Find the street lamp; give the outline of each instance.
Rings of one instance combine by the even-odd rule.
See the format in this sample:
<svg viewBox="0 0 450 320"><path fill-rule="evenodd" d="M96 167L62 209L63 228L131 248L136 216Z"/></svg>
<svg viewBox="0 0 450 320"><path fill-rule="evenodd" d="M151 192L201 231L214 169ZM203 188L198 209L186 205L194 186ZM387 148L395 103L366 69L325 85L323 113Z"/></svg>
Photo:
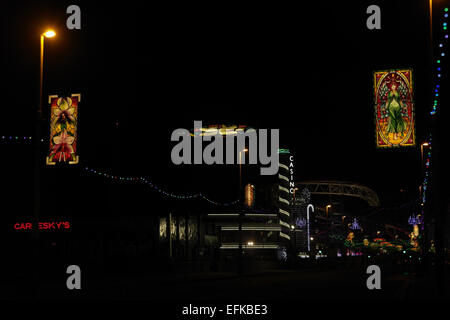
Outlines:
<svg viewBox="0 0 450 320"><path fill-rule="evenodd" d="M57 34L52 30L48 30L40 35L40 67L39 90L39 101L36 116L34 147L34 186L34 218L35 226L37 226L39 217L40 205L40 150L41 132L42 110L43 84L44 43L44 37L51 38ZM34 228L34 232L33 233L36 238L38 237L38 228Z"/></svg>
<svg viewBox="0 0 450 320"><path fill-rule="evenodd" d="M310 218L310 208L314 213L314 206L311 204L310 203L307 207L307 238L308 254L310 251Z"/></svg>
<svg viewBox="0 0 450 320"><path fill-rule="evenodd" d="M300 190L299 189L297 186L295 189L294 187L293 194L293 204L295 205L296 204L295 201L295 197L296 191Z"/></svg>
<svg viewBox="0 0 450 320"><path fill-rule="evenodd" d="M54 37L56 34L53 30L49 30L47 31L43 34L43 35L48 38Z"/></svg>
<svg viewBox="0 0 450 320"><path fill-rule="evenodd" d="M239 183L240 189L241 191L242 177L242 152L248 152L248 149L246 148L242 149L244 150L239 151ZM240 199L240 194L239 197Z"/></svg>
<svg viewBox="0 0 450 320"><path fill-rule="evenodd" d="M40 151L41 133L42 111L43 84L44 42L44 37L50 38L56 35L55 31L49 30L40 35L40 67L39 90L39 102L35 117L35 123L34 152L33 194L33 210L34 226L32 236L35 240L33 243L34 263L36 263L33 269L34 284L32 293L37 294L37 287L39 279L37 262L39 259L39 246L38 242L39 234L38 224L40 211L40 203L41 199L40 188Z"/></svg>
<svg viewBox="0 0 450 320"><path fill-rule="evenodd" d="M239 225L238 229L239 237L239 242L238 263L238 275L242 275L242 258L243 254L242 245L242 225L243 215L242 208L240 208L239 213ZM249 150L246 148L242 149L244 150L239 151L239 196L238 198L240 203L242 203L241 199L242 187L242 152L246 152Z"/></svg>
<svg viewBox="0 0 450 320"><path fill-rule="evenodd" d="M421 144L421 164L423 168L423 157L424 159L423 154L423 150L425 146L429 146L429 143L427 142L425 142Z"/></svg>
<svg viewBox="0 0 450 320"><path fill-rule="evenodd" d="M40 94L39 109L39 113L42 113L42 97L43 79L43 67L44 47L44 38L51 38L55 36L56 34L53 30L49 30L41 34L40 39Z"/></svg>
<svg viewBox="0 0 450 320"><path fill-rule="evenodd" d="M331 206L330 204L326 206L326 216L328 219L328 211Z"/></svg>

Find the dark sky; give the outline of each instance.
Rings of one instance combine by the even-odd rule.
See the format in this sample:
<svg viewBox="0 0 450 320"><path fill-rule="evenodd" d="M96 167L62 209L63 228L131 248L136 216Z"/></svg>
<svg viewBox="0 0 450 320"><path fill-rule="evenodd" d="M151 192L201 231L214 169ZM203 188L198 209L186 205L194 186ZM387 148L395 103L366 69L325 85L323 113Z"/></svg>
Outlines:
<svg viewBox="0 0 450 320"><path fill-rule="evenodd" d="M160 7L127 1L122 4L57 1L9 2L3 12L2 76L4 80L0 135L33 135L33 112L37 104L40 30L50 25L56 29L57 37L46 41L44 95L81 93L79 141L81 165L124 175L144 175L159 185L172 191L188 193L199 191L207 193L219 200L234 200L235 195L228 191L237 185L237 167L176 167L170 164L170 133L177 127L191 128L195 119L206 123L227 123L244 124L258 128L280 128L281 145L296 152L296 180L330 179L359 182L373 188L385 203L399 203L399 188L407 189L409 199L415 198L420 182L420 147L398 150L376 150L375 145L372 71L394 68L413 68L417 137L418 142L425 139L430 89L429 76L428 1L304 1L291 6L270 4L232 5L227 3ZM30 147L8 147L4 166L11 168L9 180L17 193L21 187L12 172L18 171L22 181L30 181ZM65 28L66 6L78 3L82 14L82 29L69 31ZM382 30L368 30L366 8L373 4L381 6ZM147 197L152 191L133 190L128 193ZM249 168L246 175L257 174L256 168ZM93 179L90 188L97 188ZM449 99L444 92L442 99Z"/></svg>

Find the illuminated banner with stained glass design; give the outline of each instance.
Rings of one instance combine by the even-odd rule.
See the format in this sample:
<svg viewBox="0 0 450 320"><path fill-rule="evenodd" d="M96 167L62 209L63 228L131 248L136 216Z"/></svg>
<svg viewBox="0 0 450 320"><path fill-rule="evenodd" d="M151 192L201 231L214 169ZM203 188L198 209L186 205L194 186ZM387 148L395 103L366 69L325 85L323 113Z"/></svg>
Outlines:
<svg viewBox="0 0 450 320"><path fill-rule="evenodd" d="M78 114L78 105L81 99L81 94L72 94L71 97L59 97L55 95L49 96L49 101L51 113L50 116L50 143L49 154L46 161L47 165L54 165L59 163L64 164L77 164L79 161L79 157L77 154L77 136Z"/></svg>
<svg viewBox="0 0 450 320"><path fill-rule="evenodd" d="M415 118L413 96L413 91L412 70L408 69L396 70L380 71L374 72L374 92L375 116L376 144L378 148L385 148L409 146L415 146Z"/></svg>

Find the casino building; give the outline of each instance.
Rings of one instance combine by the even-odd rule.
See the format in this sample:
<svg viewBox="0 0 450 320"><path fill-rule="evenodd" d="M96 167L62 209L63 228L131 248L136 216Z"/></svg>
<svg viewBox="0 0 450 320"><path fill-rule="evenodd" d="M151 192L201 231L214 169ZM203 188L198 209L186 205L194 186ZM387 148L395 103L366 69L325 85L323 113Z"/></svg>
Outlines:
<svg viewBox="0 0 450 320"><path fill-rule="evenodd" d="M293 158L288 149L279 149L279 169L278 174L268 179L266 183L260 186L247 184L244 189L245 203L231 212L221 212L207 213L207 219L213 223L218 231L218 242L221 256L231 256L237 254L239 247L239 242L242 236L242 248L247 256L253 256L261 258L279 258L281 253L289 247L291 239L290 235L291 221L290 207L293 191ZM255 196L259 201L259 206L255 207ZM238 229L241 224L241 231Z"/></svg>

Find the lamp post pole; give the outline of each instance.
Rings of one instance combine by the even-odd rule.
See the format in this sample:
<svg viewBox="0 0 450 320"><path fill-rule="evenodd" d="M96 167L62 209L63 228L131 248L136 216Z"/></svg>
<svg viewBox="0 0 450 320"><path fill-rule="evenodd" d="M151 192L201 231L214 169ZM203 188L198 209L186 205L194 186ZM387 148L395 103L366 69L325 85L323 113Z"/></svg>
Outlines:
<svg viewBox="0 0 450 320"><path fill-rule="evenodd" d="M42 111L43 82L43 66L44 44L44 37L43 33L40 37L40 64L39 87L39 95L38 108L35 117L35 126L34 149L34 175L33 186L34 190L33 195L34 195L33 218L34 218L33 225L33 236L37 239L39 235L37 226L39 217L40 205L40 147L41 133Z"/></svg>
<svg viewBox="0 0 450 320"><path fill-rule="evenodd" d="M35 124L34 151L34 177L33 182L34 196L33 217L34 221L33 236L38 240L39 234L38 223L40 211L41 204L40 181L41 183L40 168L40 150L42 119L42 110L43 88L43 75L44 53L44 37L50 38L55 36L55 32L50 30L40 35L40 64L39 87L39 97L38 108L36 113Z"/></svg>
<svg viewBox="0 0 450 320"><path fill-rule="evenodd" d="M310 240L311 242L310 235L310 209L311 207L313 213L314 211L314 206L311 204L310 203L307 207L307 240L308 256L310 252Z"/></svg>
<svg viewBox="0 0 450 320"><path fill-rule="evenodd" d="M248 150L249 149L244 149L240 151L239 152L239 194L238 198L239 202L238 235L239 239L238 251L238 276L242 275L243 271L243 248L242 225L243 216L242 199L242 152L247 152Z"/></svg>
<svg viewBox="0 0 450 320"><path fill-rule="evenodd" d="M423 173L423 168L424 162L423 164L424 154L424 146L429 146L429 143L427 142L425 142L421 144L421 169Z"/></svg>
<svg viewBox="0 0 450 320"><path fill-rule="evenodd" d="M38 295L39 279L39 267L38 263L39 259L39 230L38 225L41 206L41 198L40 185L41 181L40 154L40 150L42 118L43 79L44 49L44 37L52 37L56 34L52 31L48 31L40 35L40 63L39 86L39 96L38 107L35 116L35 131L33 147L34 166L33 179L33 221L32 236L34 240L32 245L33 247L33 262L36 264L33 269L33 282L32 289L33 295Z"/></svg>

